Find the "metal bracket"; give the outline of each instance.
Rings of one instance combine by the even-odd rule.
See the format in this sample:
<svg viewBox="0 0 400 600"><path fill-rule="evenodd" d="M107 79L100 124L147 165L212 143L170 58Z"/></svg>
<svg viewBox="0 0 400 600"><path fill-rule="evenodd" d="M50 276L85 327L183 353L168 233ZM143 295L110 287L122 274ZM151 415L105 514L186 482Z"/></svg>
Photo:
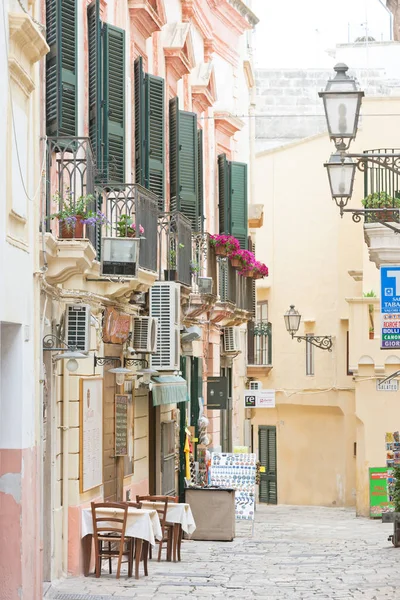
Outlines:
<svg viewBox="0 0 400 600"><path fill-rule="evenodd" d="M121 362L120 358L116 357L98 357L94 354L94 367L99 366L111 365L115 365L115 367L119 367L121 366Z"/></svg>
<svg viewBox="0 0 400 600"><path fill-rule="evenodd" d="M77 347L69 347L65 341L59 337L53 334L49 334L43 337L43 351L57 351L61 352L67 350L71 351L75 351ZM62 344L62 347L57 347L56 344Z"/></svg>
<svg viewBox="0 0 400 600"><path fill-rule="evenodd" d="M124 367L130 367L134 366L136 367L138 366L142 368L148 368L148 362L146 359L130 358L125 358L124 361Z"/></svg>
<svg viewBox="0 0 400 600"><path fill-rule="evenodd" d="M320 349L325 350L332 351L332 346L333 344L331 336L297 336L292 333L292 338L296 338L298 342L305 341L311 344Z"/></svg>

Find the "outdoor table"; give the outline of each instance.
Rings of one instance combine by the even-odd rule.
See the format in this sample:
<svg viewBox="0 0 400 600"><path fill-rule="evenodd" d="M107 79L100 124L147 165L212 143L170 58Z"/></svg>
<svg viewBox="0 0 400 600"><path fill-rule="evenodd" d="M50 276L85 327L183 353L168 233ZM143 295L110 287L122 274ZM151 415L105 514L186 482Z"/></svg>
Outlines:
<svg viewBox="0 0 400 600"><path fill-rule="evenodd" d="M168 502L167 509L166 522L174 524L174 531L173 535L174 539L173 550L173 559L175 563L178 546L182 533L182 531L188 534L192 534L195 530L196 526L191 509L189 504L185 503ZM163 508L163 502L141 501L142 508L148 509Z"/></svg>
<svg viewBox="0 0 400 600"><path fill-rule="evenodd" d="M155 539L162 539L162 533L161 526L157 511L154 509L139 509L132 507L128 507L128 512L126 526L125 537L137 538L139 544L137 555L141 555L141 547L143 539L153 546L155 546ZM92 508L82 509L82 538L84 557L84 573L86 577L89 573L91 556L93 529ZM118 513L118 509L108 508L103 508L96 511L96 515L105 516L110 515L110 518ZM110 526L113 527L113 522L109 522Z"/></svg>

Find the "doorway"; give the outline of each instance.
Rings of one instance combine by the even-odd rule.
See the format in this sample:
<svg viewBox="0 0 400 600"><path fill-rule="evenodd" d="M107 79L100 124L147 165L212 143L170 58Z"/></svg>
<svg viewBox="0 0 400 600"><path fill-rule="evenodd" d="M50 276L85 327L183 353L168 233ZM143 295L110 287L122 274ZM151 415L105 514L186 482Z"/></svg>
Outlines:
<svg viewBox="0 0 400 600"><path fill-rule="evenodd" d="M258 431L258 443L260 467L259 501L270 504L277 504L277 468L276 445L276 426L259 426Z"/></svg>

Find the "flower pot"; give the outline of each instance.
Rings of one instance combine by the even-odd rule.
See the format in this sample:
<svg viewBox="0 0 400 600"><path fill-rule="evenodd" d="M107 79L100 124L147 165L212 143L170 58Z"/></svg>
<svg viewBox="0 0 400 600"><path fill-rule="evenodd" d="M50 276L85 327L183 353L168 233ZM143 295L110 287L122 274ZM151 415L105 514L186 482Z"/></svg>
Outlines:
<svg viewBox="0 0 400 600"><path fill-rule="evenodd" d="M228 249L224 246L215 246L215 251L216 255L221 256L227 257L229 254Z"/></svg>
<svg viewBox="0 0 400 600"><path fill-rule="evenodd" d="M77 216L76 219L75 226L69 226L63 221L59 221L59 238L66 239L74 239L72 238L82 239L84 236L84 231L83 216Z"/></svg>
<svg viewBox="0 0 400 600"><path fill-rule="evenodd" d="M231 258L230 260L232 267L239 269L242 267L242 264L240 259L238 258Z"/></svg>
<svg viewBox="0 0 400 600"><path fill-rule="evenodd" d="M263 278L263 275L260 273L254 272L253 277L253 279L259 279Z"/></svg>
<svg viewBox="0 0 400 600"><path fill-rule="evenodd" d="M176 281L177 279L177 270L175 269L171 269L167 270L164 270L164 277L165 281Z"/></svg>
<svg viewBox="0 0 400 600"><path fill-rule="evenodd" d="M374 339L374 331L370 331L369 334L369 339Z"/></svg>
<svg viewBox="0 0 400 600"><path fill-rule="evenodd" d="M255 270L244 271L243 276L244 276L248 278L255 278L255 274L256 274Z"/></svg>

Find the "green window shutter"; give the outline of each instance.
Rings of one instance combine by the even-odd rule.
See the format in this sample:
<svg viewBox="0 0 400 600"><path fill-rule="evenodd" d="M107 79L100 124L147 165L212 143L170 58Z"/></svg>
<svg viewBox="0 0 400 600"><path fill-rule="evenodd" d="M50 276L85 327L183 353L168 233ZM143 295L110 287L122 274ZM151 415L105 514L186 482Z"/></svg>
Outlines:
<svg viewBox="0 0 400 600"><path fill-rule="evenodd" d="M76 136L77 126L77 55L76 51L77 41L77 15L76 0L46 0L46 18L47 40L50 50L46 58L46 117L47 135L54 136L67 136L72 137Z"/></svg>
<svg viewBox="0 0 400 600"><path fill-rule="evenodd" d="M165 125L164 121L165 107L164 99L165 95L164 79L147 73L145 77L146 101L146 143L147 147L146 156L146 187L152 191L159 199L159 210L164 211L164 188L165 166L165 156L164 152L165 142Z"/></svg>
<svg viewBox="0 0 400 600"><path fill-rule="evenodd" d="M88 45L89 67L89 136L95 157L97 168L101 171L102 159L102 134L101 101L102 97L101 78L101 26L99 5L101 0L94 0L89 6L87 10L88 26Z"/></svg>
<svg viewBox="0 0 400 600"><path fill-rule="evenodd" d="M230 215L230 233L239 240L242 250L247 248L248 227L247 208L247 164L235 162L229 162L230 174L230 204L231 208Z"/></svg>
<svg viewBox="0 0 400 600"><path fill-rule="evenodd" d="M103 59L104 75L103 79L104 83L104 171L106 182L114 184L123 183L125 179L125 64L125 31L105 23L103 28L104 38L104 48Z"/></svg>
<svg viewBox="0 0 400 600"><path fill-rule="evenodd" d="M219 230L220 234L230 232L230 220L229 216L230 212L229 174L228 163L225 153L218 156L218 178L219 186L218 184L219 196Z"/></svg>
<svg viewBox="0 0 400 600"><path fill-rule="evenodd" d="M170 185L170 211L180 210L180 186L179 143L179 121L180 117L179 104L179 100L177 96L169 101L169 141Z"/></svg>
<svg viewBox="0 0 400 600"><path fill-rule="evenodd" d="M180 140L179 155L180 189L180 211L190 220L193 230L197 230L198 220L198 178L197 147L198 143L197 138L197 116L195 113L180 111L179 120L179 142Z"/></svg>
<svg viewBox="0 0 400 600"><path fill-rule="evenodd" d="M198 160L198 202L198 226L196 231L202 232L204 224L204 201L203 196L204 192L203 183L203 179L204 175L203 170L203 131L199 130L197 133L198 150L197 154Z"/></svg>
<svg viewBox="0 0 400 600"><path fill-rule="evenodd" d="M145 158L146 156L145 121L145 89L144 76L141 56L140 56L134 60L134 84L135 102L134 106L135 118L135 182L146 188Z"/></svg>

